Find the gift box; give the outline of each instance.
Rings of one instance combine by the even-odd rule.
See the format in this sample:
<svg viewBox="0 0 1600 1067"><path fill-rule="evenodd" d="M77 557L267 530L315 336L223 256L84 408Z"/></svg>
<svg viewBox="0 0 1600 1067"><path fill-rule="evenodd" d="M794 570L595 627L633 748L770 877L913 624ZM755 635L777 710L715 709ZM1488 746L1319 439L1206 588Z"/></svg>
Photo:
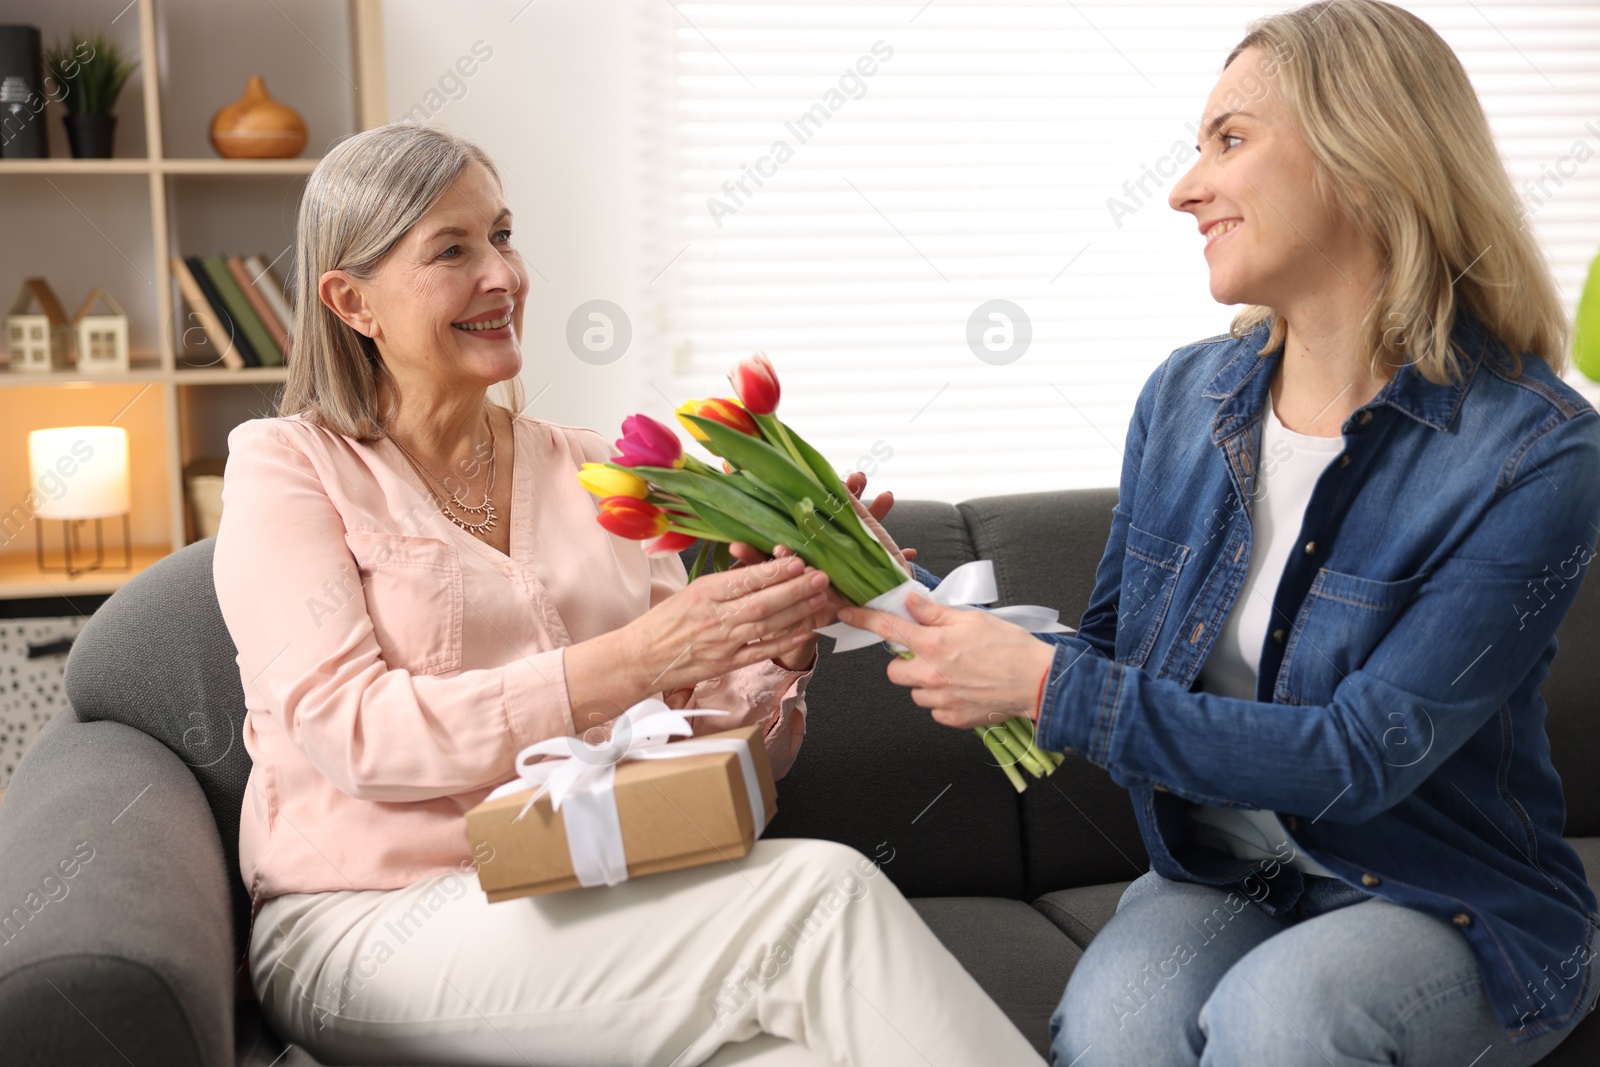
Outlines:
<svg viewBox="0 0 1600 1067"><path fill-rule="evenodd" d="M604 847L590 837L603 836L606 825L618 836L628 878L740 858L748 853L776 810L776 789L759 727L748 727L625 752L612 767L574 766L592 781L575 784L556 810L557 790L551 788L529 806L532 788L492 796L466 813L466 826L481 885L490 903L571 889L586 884L579 876L573 837L583 835L580 847ZM593 817L579 818L586 808L591 812L597 807L608 812L599 830ZM608 788L615 805L614 824L604 794ZM745 767L754 771L754 789L746 779Z"/></svg>

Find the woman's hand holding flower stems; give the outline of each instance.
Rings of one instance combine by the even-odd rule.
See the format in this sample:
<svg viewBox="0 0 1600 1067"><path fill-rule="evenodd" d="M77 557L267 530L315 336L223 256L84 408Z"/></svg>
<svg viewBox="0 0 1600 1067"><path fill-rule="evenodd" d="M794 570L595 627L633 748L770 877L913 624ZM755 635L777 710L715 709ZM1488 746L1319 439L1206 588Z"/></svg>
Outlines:
<svg viewBox="0 0 1600 1067"><path fill-rule="evenodd" d="M703 576L624 627L568 647L564 658L569 698L578 732L607 721L650 694L684 688L774 657L792 663L797 653L816 641L810 631L818 617L833 618L827 595L828 576L789 554L754 566Z"/></svg>
<svg viewBox="0 0 1600 1067"><path fill-rule="evenodd" d="M917 556L917 549L901 549L881 524L895 503L893 493L888 491L878 494L869 505L861 501L867 482L867 475L858 471L848 475L844 482L851 496L851 505L867 529L889 550L890 554L903 568L908 576L913 572L909 562Z"/></svg>
<svg viewBox="0 0 1600 1067"><path fill-rule="evenodd" d="M840 611L839 620L908 647L916 654L911 659L895 658L888 663L889 681L910 688L913 702L931 710L934 720L957 729L996 726L1016 717L1035 720L1040 683L1053 662L1055 646L986 612L958 610L914 594L907 601L914 623L871 609L850 607Z"/></svg>
<svg viewBox="0 0 1600 1067"><path fill-rule="evenodd" d="M808 671L814 663L817 653L817 635L812 631L835 622L840 608L849 605L828 582L823 585L823 602L811 617L800 626L807 639L791 650L772 656L773 661L787 671ZM780 545L775 548L774 560L778 561L798 558L790 548Z"/></svg>
<svg viewBox="0 0 1600 1067"><path fill-rule="evenodd" d="M1028 788L1021 770L1036 778L1048 776L1064 761L1062 755L1039 749L1033 728L1042 678L1053 662L1054 647L1028 633L985 612L955 610L914 593L907 605L916 621L912 624L886 613L844 605L839 620L866 629L912 650L889 663L888 678L912 689L913 702L932 709L935 720L957 728L974 728L1018 793ZM889 494L881 494L869 509L854 501L863 522L908 572L915 550L900 551L878 521L893 503ZM846 482L854 496L861 495L866 477L857 472Z"/></svg>
<svg viewBox="0 0 1600 1067"><path fill-rule="evenodd" d="M881 525L881 519L887 515L894 503L893 494L889 492L879 493L869 505L863 505L859 499L865 489L867 478L863 472L853 472L844 481L851 495L851 504L864 523L910 573L909 560L916 556L916 549L900 550ZM816 638L814 633L808 642L789 654L774 657L781 667L791 670L805 670L815 658ZM812 621L812 630L834 623L840 609L850 606L847 600L831 587L827 590L827 601L823 609ZM729 546L731 554L744 566L754 566L770 558L758 548L741 542L735 542ZM793 551L786 546L778 546L773 558L793 557Z"/></svg>

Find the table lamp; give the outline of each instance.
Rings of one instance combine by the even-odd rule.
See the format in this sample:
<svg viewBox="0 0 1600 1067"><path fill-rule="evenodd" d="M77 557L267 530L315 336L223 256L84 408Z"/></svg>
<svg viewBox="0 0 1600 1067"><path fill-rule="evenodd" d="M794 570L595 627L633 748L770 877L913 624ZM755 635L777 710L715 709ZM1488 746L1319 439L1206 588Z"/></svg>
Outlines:
<svg viewBox="0 0 1600 1067"><path fill-rule="evenodd" d="M124 428L107 426L72 426L36 430L29 432L29 455L32 484L42 504L34 511L37 564L42 572L63 572L70 577L97 569L130 570L132 565L129 525L129 468L127 432ZM124 561L119 567L105 563L102 535L102 519L122 516ZM45 520L62 520L64 566L45 565L42 528ZM83 549L79 542L83 522L94 519L96 555L92 562L82 563Z"/></svg>

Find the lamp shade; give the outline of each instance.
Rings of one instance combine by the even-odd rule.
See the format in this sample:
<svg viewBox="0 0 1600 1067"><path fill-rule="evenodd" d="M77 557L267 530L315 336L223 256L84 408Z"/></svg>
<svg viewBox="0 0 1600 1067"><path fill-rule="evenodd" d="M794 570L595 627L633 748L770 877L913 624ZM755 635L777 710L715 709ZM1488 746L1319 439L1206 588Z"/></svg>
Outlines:
<svg viewBox="0 0 1600 1067"><path fill-rule="evenodd" d="M86 519L121 515L129 512L129 469L127 432L124 428L105 426L76 426L34 430L29 433L29 453L32 484L41 502L34 516L47 519Z"/></svg>

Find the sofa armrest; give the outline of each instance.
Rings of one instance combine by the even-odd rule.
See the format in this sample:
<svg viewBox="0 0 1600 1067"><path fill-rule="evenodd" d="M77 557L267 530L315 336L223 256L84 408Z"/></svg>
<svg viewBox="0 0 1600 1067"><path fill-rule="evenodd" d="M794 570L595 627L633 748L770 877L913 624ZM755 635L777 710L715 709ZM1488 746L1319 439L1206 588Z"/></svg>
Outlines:
<svg viewBox="0 0 1600 1067"><path fill-rule="evenodd" d="M5 1036L7 1062L224 1067L232 1063L234 984L227 874L214 821L199 787L185 765L157 740L118 722L83 723L68 708L46 726L20 762L0 808L0 1029Z"/></svg>

